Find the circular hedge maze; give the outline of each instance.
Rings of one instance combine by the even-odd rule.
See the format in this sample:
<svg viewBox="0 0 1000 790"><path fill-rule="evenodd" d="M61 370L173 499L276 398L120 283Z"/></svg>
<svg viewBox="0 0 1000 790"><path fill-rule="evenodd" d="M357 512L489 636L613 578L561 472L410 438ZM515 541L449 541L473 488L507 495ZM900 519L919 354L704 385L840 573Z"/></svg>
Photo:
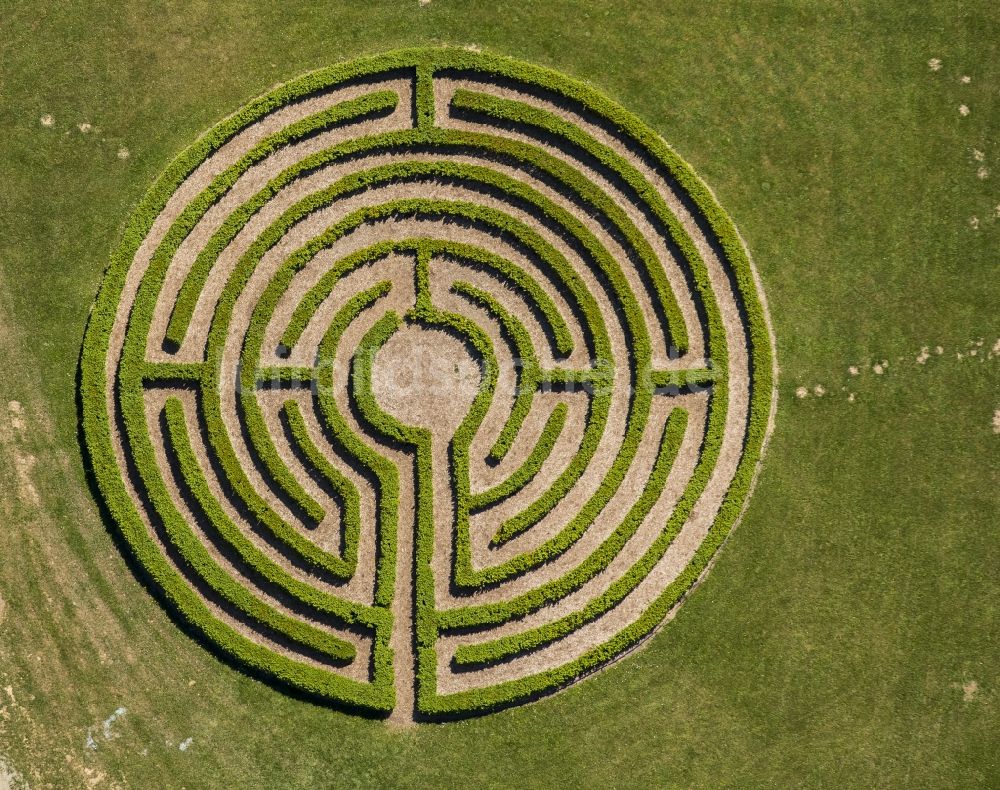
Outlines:
<svg viewBox="0 0 1000 790"><path fill-rule="evenodd" d="M216 651L250 672L316 698L406 721L469 715L535 699L613 661L652 632L704 571L745 504L770 424L773 387L771 340L751 264L731 221L686 164L638 119L592 90L551 71L464 50L402 51L309 74L257 99L200 138L167 168L134 213L96 302L83 349L81 397L86 447L102 497L141 573L177 617Z"/></svg>

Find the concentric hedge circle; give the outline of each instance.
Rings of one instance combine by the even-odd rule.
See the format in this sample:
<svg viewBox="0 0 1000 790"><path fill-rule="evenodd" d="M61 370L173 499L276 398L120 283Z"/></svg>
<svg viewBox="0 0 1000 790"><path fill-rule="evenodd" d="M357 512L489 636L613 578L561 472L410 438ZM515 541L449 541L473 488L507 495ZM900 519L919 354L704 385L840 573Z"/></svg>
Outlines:
<svg viewBox="0 0 1000 790"><path fill-rule="evenodd" d="M283 85L213 128L173 162L136 209L97 298L83 350L82 402L86 445L99 487L125 543L175 613L218 650L248 669L317 697L406 719L462 715L531 700L615 659L651 632L699 577L743 508L769 427L774 383L770 335L748 256L728 217L686 164L637 118L578 82L533 66L464 50L407 50L323 70ZM426 389L399 389L414 374Z"/></svg>

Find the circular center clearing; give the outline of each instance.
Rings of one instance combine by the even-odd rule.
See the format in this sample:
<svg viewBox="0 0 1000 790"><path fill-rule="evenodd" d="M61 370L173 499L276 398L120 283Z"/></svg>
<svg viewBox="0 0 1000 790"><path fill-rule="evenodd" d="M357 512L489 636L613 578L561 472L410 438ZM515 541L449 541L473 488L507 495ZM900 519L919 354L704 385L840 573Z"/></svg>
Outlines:
<svg viewBox="0 0 1000 790"><path fill-rule="evenodd" d="M479 391L482 379L480 363L472 356L467 345L447 331L408 324L399 329L376 353L372 369L372 389L377 403L385 411L406 425L429 429L434 436L451 438L464 419Z"/></svg>

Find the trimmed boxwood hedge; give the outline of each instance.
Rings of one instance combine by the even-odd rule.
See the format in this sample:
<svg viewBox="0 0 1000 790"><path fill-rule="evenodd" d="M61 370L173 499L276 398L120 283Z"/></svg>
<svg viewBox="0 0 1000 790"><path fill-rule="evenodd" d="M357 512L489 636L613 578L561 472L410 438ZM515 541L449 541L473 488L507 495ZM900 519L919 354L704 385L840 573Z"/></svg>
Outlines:
<svg viewBox="0 0 1000 790"><path fill-rule="evenodd" d="M354 431L333 395L333 366L344 331L363 315L370 322L393 285L384 281L342 303L325 331L314 366L269 364L263 345L267 326L293 278L323 250L361 226L399 217L446 219L476 226L523 251L568 301L592 365L544 368L525 328L491 292L464 282L452 283L453 292L489 316L519 359L518 395L488 455L497 464L510 452L539 389L580 386L588 401L584 434L574 456L546 492L496 529L493 546L515 541L552 511L595 457L618 388L630 387L626 434L600 485L577 515L552 538L495 566L477 569L472 564L469 518L524 490L546 462L567 421L567 404L555 405L526 460L500 483L481 493L469 490L469 448L492 402L498 369L487 333L467 317L435 308L427 274L437 257L469 263L506 282L541 321L557 363L573 353L574 335L553 301L527 272L486 249L428 238L378 242L337 261L304 296L281 333L278 355L288 358L343 276L395 252L415 256L417 303L405 316L386 310L367 330L350 363L350 397L363 423L392 442L412 448L416 460L415 587L416 701L420 717L451 716L495 709L544 694L613 659L650 633L698 578L742 511L767 434L773 388L770 336L746 251L730 220L686 163L640 120L584 85L554 72L494 56L449 49L402 50L316 72L280 87L216 126L170 164L132 215L91 313L81 360L81 414L86 446L99 489L125 542L175 615L198 630L220 651L248 668L317 697L378 712L391 711L395 700L392 649L392 599L396 585L399 473L393 464ZM441 633L479 630L533 613L581 588L615 558L656 503L689 426L684 408L670 412L646 490L603 542L569 572L506 600L437 611L431 562L434 542L431 435L402 424L379 408L371 387L371 364L378 350L405 321L441 327L462 336L484 363L483 385L448 448L455 493L453 588L461 592L485 589L536 569L567 551L599 517L632 466L655 396L708 387L708 415L699 461L668 522L648 550L626 573L579 611L514 635L459 648L455 668L476 669L542 648L612 610L652 571L704 492L721 449L728 405L728 352L722 318L697 247L664 201L633 164L582 128L534 105L465 88L454 92L448 112L496 127L497 134L443 128L437 123L433 81L436 74L478 82L515 81L599 122L687 195L717 243L743 308L752 379L744 452L717 516L690 563L637 620L568 664L522 678L460 693L438 694L436 643ZM164 337L167 351L184 349L189 324L218 257L255 215L283 190L332 163L356 162L354 171L289 207L243 253L215 306L203 361L153 362L146 360L147 336L170 262L190 232L247 171L275 151L329 129L392 112L400 99L393 91L375 91L336 104L266 137L213 179L180 214L153 253L134 300L120 359L110 378L105 364L119 303L133 258L172 194L208 157L243 130L286 104L361 79L410 70L415 80L415 128L364 135L315 152L287 168L234 210L211 236L181 285ZM561 252L516 216L461 200L401 199L355 210L286 258L258 301L241 344L235 410L267 485L289 502L301 525L289 523L258 494L241 465L222 417L224 387L232 384L222 362L236 302L265 254L309 215L347 196L393 184L444 181L497 194L569 241L608 299L620 308L627 354L616 360L596 298ZM279 413L290 442L340 508L343 536L340 553L322 551L302 533L328 516L281 459L257 401L257 388L311 386L333 452L364 469L376 485L377 554L372 605L355 604L289 573L241 533L213 493L193 449L188 420L197 420L214 468L226 479L228 497L297 564L335 586L354 577L361 524L358 491L313 442L297 400L286 400ZM255 643L215 616L184 576L194 574L221 600L281 639L337 664L355 656L352 644L269 606L218 565L175 507L152 445L144 390L159 386L186 386L197 391L196 416L170 397L162 413L164 445L207 533L241 560L250 579L290 597L296 605L372 638L371 681L360 683ZM512 127L531 139L553 140L609 179L662 228L686 267L704 327L709 368L654 370L652 340L620 264L563 200L596 217L652 287L663 337L682 353L690 347L684 320L655 253L626 213L592 180L540 147L499 133ZM143 519L115 452L109 392L118 412L132 481L155 514L147 513L185 568L175 569ZM448 159L474 149L547 185L559 200L504 172ZM436 156L365 167L368 155L407 150Z"/></svg>

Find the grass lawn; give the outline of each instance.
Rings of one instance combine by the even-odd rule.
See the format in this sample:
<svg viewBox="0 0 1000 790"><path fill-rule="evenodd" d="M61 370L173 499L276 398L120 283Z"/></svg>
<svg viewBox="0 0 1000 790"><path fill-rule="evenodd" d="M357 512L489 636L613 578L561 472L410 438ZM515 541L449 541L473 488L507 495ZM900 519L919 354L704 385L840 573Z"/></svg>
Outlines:
<svg viewBox="0 0 1000 790"><path fill-rule="evenodd" d="M0 629L0 786L15 773L35 787L548 787L995 787L1000 785L1000 540L1000 348L1000 158L1000 6L985 2L683 2L558 0L530 4L463 0L278 3L0 2ZM473 44L585 79L659 130L711 186L748 241L769 300L781 369L776 427L751 506L706 581L647 647L578 686L538 703L474 720L400 730L292 698L223 664L179 629L129 571L87 487L77 434L76 371L87 313L129 212L168 161L203 130L269 87L303 72L366 53L434 43Z"/></svg>

